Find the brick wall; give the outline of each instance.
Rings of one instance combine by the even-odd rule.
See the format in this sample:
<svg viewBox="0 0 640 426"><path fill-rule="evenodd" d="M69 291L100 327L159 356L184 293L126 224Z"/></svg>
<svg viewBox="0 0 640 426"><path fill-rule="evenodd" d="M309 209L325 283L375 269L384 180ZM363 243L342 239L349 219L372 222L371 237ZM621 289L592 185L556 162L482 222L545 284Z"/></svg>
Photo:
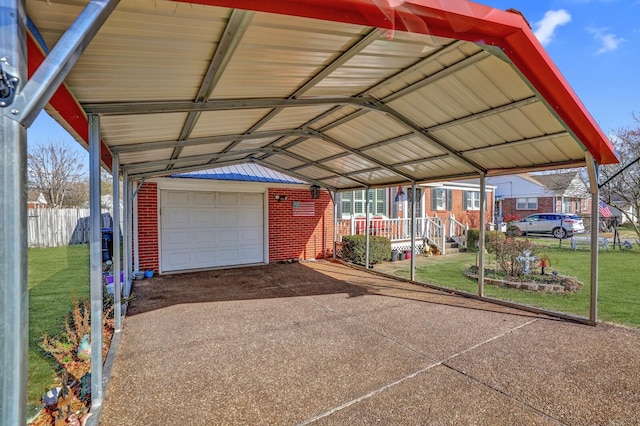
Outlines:
<svg viewBox="0 0 640 426"><path fill-rule="evenodd" d="M561 211L561 209L559 210L554 209L554 201L553 197L538 197L538 210L516 210L516 198L507 198L503 199L502 204L502 209L503 217L509 215L513 215L517 216L518 220L535 213L548 212Z"/></svg>
<svg viewBox="0 0 640 426"><path fill-rule="evenodd" d="M158 242L159 238L158 229L158 219L157 215L158 191L156 183L145 182L137 193L138 223L138 231L139 264L140 270L150 270L159 271L159 249Z"/></svg>
<svg viewBox="0 0 640 426"><path fill-rule="evenodd" d="M311 199L309 188L301 189L276 189L270 188L268 192L269 226L269 262L296 259L318 259L330 256L333 252L333 205L329 193L321 190L319 199ZM294 216L293 201L298 201L302 203L315 202L314 216ZM275 195L288 196L288 200L279 202L275 199Z"/></svg>

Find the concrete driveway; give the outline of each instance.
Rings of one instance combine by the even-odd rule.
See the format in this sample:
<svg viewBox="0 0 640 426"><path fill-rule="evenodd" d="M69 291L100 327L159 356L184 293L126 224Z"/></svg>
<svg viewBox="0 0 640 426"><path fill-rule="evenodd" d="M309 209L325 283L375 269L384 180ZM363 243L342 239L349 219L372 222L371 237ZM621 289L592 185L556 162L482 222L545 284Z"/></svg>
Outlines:
<svg viewBox="0 0 640 426"><path fill-rule="evenodd" d="M395 424L402 425L447 424L562 424L583 425L606 424L640 424L640 331L607 325L591 327L547 318L425 288L329 262L281 264L158 277L138 282L106 393L100 423L104 425L187 425Z"/></svg>

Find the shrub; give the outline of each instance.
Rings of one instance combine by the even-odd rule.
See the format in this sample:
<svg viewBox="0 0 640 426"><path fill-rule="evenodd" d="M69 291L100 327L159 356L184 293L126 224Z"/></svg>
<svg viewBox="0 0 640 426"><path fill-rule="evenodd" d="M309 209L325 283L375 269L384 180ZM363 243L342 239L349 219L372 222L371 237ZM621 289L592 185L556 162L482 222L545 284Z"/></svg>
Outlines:
<svg viewBox="0 0 640 426"><path fill-rule="evenodd" d="M489 252L489 247L492 246L496 246L498 243L506 238L505 234L499 231L490 231L485 233L485 247Z"/></svg>
<svg viewBox="0 0 640 426"><path fill-rule="evenodd" d="M354 263L364 265L366 254L366 235L345 235L342 240L342 255L344 259ZM378 263L389 260L391 255L391 244L390 239L384 237L374 236L369 236L370 245L369 250L369 260L370 264Z"/></svg>
<svg viewBox="0 0 640 426"><path fill-rule="evenodd" d="M477 251L477 247L476 245L479 240L479 236L480 230L476 228L471 228L466 231L466 238L467 250L472 252L476 252Z"/></svg>
<svg viewBox="0 0 640 426"><path fill-rule="evenodd" d="M495 238L487 247L488 252L495 254L498 266L507 276L516 277L522 276L525 264L524 262L518 261L518 257L523 255L524 251L530 251L530 256L535 256L538 246L529 240L525 239L503 238L505 239Z"/></svg>
<svg viewBox="0 0 640 426"><path fill-rule="evenodd" d="M514 238L522 235L522 231L515 225L508 225L507 229L505 234L507 238Z"/></svg>

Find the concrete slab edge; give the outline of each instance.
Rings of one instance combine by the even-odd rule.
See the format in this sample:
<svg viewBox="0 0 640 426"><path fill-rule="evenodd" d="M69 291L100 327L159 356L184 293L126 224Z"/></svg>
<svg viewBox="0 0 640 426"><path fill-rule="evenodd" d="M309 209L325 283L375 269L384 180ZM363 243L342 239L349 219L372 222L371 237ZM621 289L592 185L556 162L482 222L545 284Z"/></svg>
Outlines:
<svg viewBox="0 0 640 426"><path fill-rule="evenodd" d="M585 325L595 326L597 323L585 317L575 316L558 312L507 301L479 295L460 290L440 286L428 283L416 281L365 268L339 259L331 259L332 262L338 263L351 268L368 272L380 276L390 278L407 283L458 295L464 297L491 303L542 315L545 315Z"/></svg>
<svg viewBox="0 0 640 426"><path fill-rule="evenodd" d="M106 358L103 367L103 395L106 395L110 376L115 360L122 332L122 329L114 332ZM83 426L98 426L103 404L92 406L89 412L89 416ZM123 309L122 317L124 318L128 304L126 304Z"/></svg>

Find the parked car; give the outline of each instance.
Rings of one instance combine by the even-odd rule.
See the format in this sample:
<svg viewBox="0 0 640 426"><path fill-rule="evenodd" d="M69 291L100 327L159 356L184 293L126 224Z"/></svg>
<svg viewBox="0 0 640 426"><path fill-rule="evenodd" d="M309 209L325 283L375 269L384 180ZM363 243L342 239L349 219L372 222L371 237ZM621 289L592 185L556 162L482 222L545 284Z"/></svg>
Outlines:
<svg viewBox="0 0 640 426"><path fill-rule="evenodd" d="M581 218L575 214L567 213L537 213L526 217L517 222L512 223L520 229L522 235L526 235L530 233L551 233L555 238L562 239L566 238L575 234L584 232L585 230L583 222Z"/></svg>

